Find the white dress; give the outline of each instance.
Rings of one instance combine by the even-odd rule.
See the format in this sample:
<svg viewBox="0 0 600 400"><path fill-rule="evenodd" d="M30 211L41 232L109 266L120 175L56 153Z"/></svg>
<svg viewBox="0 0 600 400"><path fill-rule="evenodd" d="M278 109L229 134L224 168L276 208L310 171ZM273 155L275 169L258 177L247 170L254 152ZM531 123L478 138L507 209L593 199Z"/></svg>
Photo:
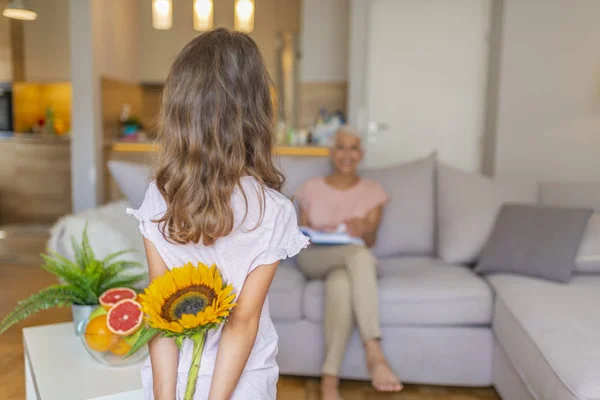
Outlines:
<svg viewBox="0 0 600 400"><path fill-rule="evenodd" d="M235 292L239 295L250 272L258 266L272 263L295 255L308 245L308 240L298 229L296 213L292 203L280 193L266 188L261 221L260 185L253 177L243 177L240 183L246 198L238 188L234 192L230 201L234 212L234 230L227 236L218 239L214 245L191 244L181 245L171 243L164 239L157 224L151 221L161 217L166 209L166 204L154 182L150 184L143 203L138 210L128 209L127 213L140 220L140 229L143 235L154 244L169 269L191 262L195 263L200 261L208 265L215 263L220 269L224 279L234 286ZM268 298L264 305L254 346L232 399L239 400L276 400L276 384L278 377L278 368L276 360L278 337L269 314ZM221 329L208 333L203 353L196 391L195 400L207 399L221 333ZM183 397L190 365L193 343L186 339L179 356L177 391L178 399ZM142 380L146 399L153 399L151 363L149 357L142 369Z"/></svg>

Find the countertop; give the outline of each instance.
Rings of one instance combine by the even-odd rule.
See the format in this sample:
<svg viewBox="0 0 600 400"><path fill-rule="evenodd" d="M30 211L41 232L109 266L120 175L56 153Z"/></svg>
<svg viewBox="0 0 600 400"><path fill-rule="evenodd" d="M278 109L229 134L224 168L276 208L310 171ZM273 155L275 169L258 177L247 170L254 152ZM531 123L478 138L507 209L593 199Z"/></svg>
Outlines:
<svg viewBox="0 0 600 400"><path fill-rule="evenodd" d="M70 136L66 135L58 136L26 133L8 132L4 131L0 131L0 142L13 142L20 143L43 144L65 144L70 143Z"/></svg>
<svg viewBox="0 0 600 400"><path fill-rule="evenodd" d="M274 153L278 155L294 156L325 157L329 155L329 147L317 146L276 146L274 149ZM153 142L128 142L116 141L111 144L111 150L115 152L127 153L152 152L157 151L157 145Z"/></svg>

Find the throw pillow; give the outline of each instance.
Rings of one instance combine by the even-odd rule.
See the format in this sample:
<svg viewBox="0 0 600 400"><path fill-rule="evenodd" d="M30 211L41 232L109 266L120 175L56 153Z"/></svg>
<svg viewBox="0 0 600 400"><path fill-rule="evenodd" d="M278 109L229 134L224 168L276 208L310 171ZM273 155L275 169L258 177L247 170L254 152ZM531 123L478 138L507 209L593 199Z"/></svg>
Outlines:
<svg viewBox="0 0 600 400"><path fill-rule="evenodd" d="M109 171L115 180L119 188L125 197L130 203L133 208L139 208L144 199L146 191L149 185L151 174L151 170L148 166L141 164L129 162L112 160L108 162Z"/></svg>
<svg viewBox="0 0 600 400"><path fill-rule="evenodd" d="M588 273L596 273L600 272L600 214L594 213L590 218L587 224L587 227L580 245L576 260L576 271Z"/></svg>
<svg viewBox="0 0 600 400"><path fill-rule="evenodd" d="M437 225L438 255L446 262L452 264L458 263L463 264L473 263L477 261L494 225L495 218L504 203L537 203L537 184L522 182L509 182L491 179L478 174L465 172L440 163L437 172Z"/></svg>
<svg viewBox="0 0 600 400"><path fill-rule="evenodd" d="M568 282L575 267L575 260L581 239L592 211L591 209L564 208L534 205L505 205L501 209L490 237L482 253L476 272L481 274L496 273L512 273L530 276L564 283Z"/></svg>
<svg viewBox="0 0 600 400"><path fill-rule="evenodd" d="M380 169L366 170L362 173L363 177L377 181L383 186L390 199L384 210L373 253L381 258L400 254L425 255L433 255L435 250L434 242L435 220L434 193L434 175L436 159L435 154L426 158L390 167Z"/></svg>

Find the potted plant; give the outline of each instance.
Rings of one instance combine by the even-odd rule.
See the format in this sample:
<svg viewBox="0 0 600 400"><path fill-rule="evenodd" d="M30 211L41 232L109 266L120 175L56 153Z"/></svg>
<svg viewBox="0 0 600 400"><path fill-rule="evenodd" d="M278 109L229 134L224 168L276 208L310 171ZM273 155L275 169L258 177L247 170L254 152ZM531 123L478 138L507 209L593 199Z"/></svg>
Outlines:
<svg viewBox="0 0 600 400"><path fill-rule="evenodd" d="M0 323L0 335L13 325L40 311L54 307L72 306L73 320L76 332L78 324L89 317L90 313L99 305L99 296L109 289L119 287L132 287L146 279L147 274L124 274L124 272L140 267L140 263L121 259L121 256L131 251L123 250L109 255L100 260L96 259L89 241L86 225L83 231L81 243L77 242L74 237L71 238L75 261L72 261L57 253L53 252L41 255L44 260L43 269L58 277L61 283L46 288L18 303L14 310L5 317Z"/></svg>

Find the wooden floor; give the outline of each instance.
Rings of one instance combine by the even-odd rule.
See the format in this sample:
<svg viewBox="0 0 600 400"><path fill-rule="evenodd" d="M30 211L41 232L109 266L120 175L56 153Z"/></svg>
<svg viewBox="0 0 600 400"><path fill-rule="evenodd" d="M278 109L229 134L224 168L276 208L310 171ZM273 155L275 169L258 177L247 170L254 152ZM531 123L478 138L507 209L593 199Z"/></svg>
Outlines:
<svg viewBox="0 0 600 400"><path fill-rule="evenodd" d="M43 251L46 238L45 231L36 226L34 229L13 228L9 229L0 229L0 319L10 311L17 301L48 285L57 283L52 276L39 268L38 254ZM5 400L20 400L25 398L23 351L21 332L23 327L70 321L70 313L69 309L56 309L43 312L12 328L0 337L0 388L1 398ZM341 387L344 400L436 400L444 399L453 400L500 400L492 388L477 389L441 387L437 386L409 385L401 393L393 394L378 393L366 382L344 381ZM278 398L284 400L317 400L319 391L318 380L292 377L281 377L278 386Z"/></svg>

